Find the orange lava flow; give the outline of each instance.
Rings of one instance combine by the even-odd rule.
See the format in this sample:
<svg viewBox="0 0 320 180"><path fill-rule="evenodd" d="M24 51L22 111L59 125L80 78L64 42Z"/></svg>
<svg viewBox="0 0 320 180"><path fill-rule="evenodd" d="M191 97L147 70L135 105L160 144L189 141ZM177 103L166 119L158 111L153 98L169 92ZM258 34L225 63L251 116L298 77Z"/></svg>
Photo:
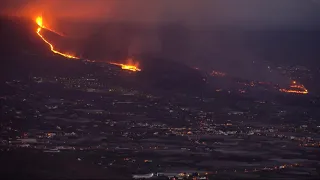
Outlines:
<svg viewBox="0 0 320 180"><path fill-rule="evenodd" d="M60 35L60 34L48 28L43 24L43 20L42 16L38 16L35 21L39 27L38 27L36 32L39 37L49 46L51 51L54 53L70 59L80 59L80 58L73 55L61 52L55 49L53 45L41 34L41 30L44 29ZM139 67L139 63L137 62L133 63L132 59L128 59L127 63L125 64L110 62L108 63L111 64L116 65L120 67L125 70L136 71L141 71L141 69ZM90 62L95 62L94 60L90 60ZM62 34L61 36L63 36Z"/></svg>
<svg viewBox="0 0 320 180"><path fill-rule="evenodd" d="M298 85L296 81L293 81L291 85L290 84L290 89L283 89L285 88L279 89L279 91L287 93L303 94L308 94L308 90L303 86L305 85L299 84Z"/></svg>
<svg viewBox="0 0 320 180"><path fill-rule="evenodd" d="M132 59L129 59L127 63L125 64L110 62L110 64L116 65L121 67L122 69L136 72L137 71L141 71L141 69L139 67L139 63L133 63Z"/></svg>
<svg viewBox="0 0 320 180"><path fill-rule="evenodd" d="M55 32L51 30L46 28L43 24L43 20L41 16L38 16L36 19L36 23L37 23L39 27L38 26L36 33L37 31L38 36L47 44L48 44L50 48L53 53L58 54L67 58L74 59L79 59L79 58L70 54L63 53L54 49L54 47L49 41L45 39L41 33L42 28L43 29L46 29L50 31Z"/></svg>

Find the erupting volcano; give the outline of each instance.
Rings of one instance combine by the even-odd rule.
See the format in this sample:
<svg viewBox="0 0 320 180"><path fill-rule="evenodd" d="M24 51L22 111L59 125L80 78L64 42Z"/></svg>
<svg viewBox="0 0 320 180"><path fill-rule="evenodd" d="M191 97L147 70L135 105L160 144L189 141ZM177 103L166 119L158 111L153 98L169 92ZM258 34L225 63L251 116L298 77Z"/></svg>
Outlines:
<svg viewBox="0 0 320 180"><path fill-rule="evenodd" d="M59 51L55 49L53 45L41 34L41 30L44 29L48 30L61 36L65 36L49 28L44 25L42 16L38 16L35 20L38 26L36 33L45 43L49 45L50 49L53 53L58 54L67 58L72 59L80 59L79 57L72 55L68 53L64 53ZM138 69L139 63L137 62L133 62L132 58L131 60L130 58L127 63L127 64L116 63L114 62L108 62L111 64L119 66L123 69L126 70L135 71L133 72L140 71L142 70L139 67Z"/></svg>
<svg viewBox="0 0 320 180"><path fill-rule="evenodd" d="M38 16L36 19L36 23L37 23L39 27L38 26L36 33L37 31L38 36L47 44L49 45L52 52L56 54L58 54L67 58L74 59L79 59L79 58L70 54L60 52L60 51L55 50L54 46L47 40L44 37L41 33L42 28L43 29L47 29L45 30L51 31L55 33L56 33L56 32L49 29L44 26L43 21L43 20L42 16Z"/></svg>

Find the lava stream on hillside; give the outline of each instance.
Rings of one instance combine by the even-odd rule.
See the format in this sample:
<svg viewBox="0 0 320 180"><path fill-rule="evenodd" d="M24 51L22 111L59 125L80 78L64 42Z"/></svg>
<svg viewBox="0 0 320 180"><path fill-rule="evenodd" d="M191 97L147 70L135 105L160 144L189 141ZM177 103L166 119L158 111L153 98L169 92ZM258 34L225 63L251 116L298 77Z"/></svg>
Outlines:
<svg viewBox="0 0 320 180"><path fill-rule="evenodd" d="M58 54L67 58L72 59L79 59L79 58L73 55L61 52L55 49L53 45L46 39L45 38L41 33L42 28L43 29L47 29L45 30L51 31L55 33L55 32L45 27L43 23L43 19L42 16L38 16L36 19L36 22L39 27L38 26L36 33L37 31L37 34L45 43L49 45L50 49L53 53Z"/></svg>
<svg viewBox="0 0 320 180"><path fill-rule="evenodd" d="M65 36L49 28L44 25L42 16L38 16L35 20L38 26L38 27L36 31L37 35L49 46L51 51L54 53L70 59L80 59L80 58L76 56L69 53L66 53L56 50L52 43L47 40L41 33L41 29L45 29L61 36ZM121 69L126 70L137 72L135 71L141 71L141 69L139 67L139 63L137 62L133 62L133 60L129 58L126 64L111 62L108 63L121 67ZM93 61L94 63L94 59L89 61Z"/></svg>

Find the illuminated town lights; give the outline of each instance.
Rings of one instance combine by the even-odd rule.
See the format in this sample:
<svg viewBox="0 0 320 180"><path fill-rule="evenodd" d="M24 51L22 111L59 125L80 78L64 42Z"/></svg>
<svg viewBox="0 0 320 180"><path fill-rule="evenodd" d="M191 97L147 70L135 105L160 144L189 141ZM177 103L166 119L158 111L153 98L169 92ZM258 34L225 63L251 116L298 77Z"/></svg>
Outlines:
<svg viewBox="0 0 320 180"><path fill-rule="evenodd" d="M215 71L214 70L211 72L211 76L223 77L226 76L226 73Z"/></svg>

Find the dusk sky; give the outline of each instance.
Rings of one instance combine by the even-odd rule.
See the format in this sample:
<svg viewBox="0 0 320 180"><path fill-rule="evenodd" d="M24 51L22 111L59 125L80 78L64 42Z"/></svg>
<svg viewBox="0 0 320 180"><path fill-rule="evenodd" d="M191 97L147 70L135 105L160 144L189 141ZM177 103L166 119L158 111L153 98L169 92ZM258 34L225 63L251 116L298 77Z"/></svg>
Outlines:
<svg viewBox="0 0 320 180"><path fill-rule="evenodd" d="M301 28L312 29L319 27L320 11L320 0L199 0L109 0L105 1L99 0L39 0L4 0L1 11L10 14L16 14L28 16L33 16L37 13L44 13L47 18L58 19L56 18L73 19L79 21L137 21L148 22L177 21L183 21L190 24L221 26L231 26L253 28Z"/></svg>

